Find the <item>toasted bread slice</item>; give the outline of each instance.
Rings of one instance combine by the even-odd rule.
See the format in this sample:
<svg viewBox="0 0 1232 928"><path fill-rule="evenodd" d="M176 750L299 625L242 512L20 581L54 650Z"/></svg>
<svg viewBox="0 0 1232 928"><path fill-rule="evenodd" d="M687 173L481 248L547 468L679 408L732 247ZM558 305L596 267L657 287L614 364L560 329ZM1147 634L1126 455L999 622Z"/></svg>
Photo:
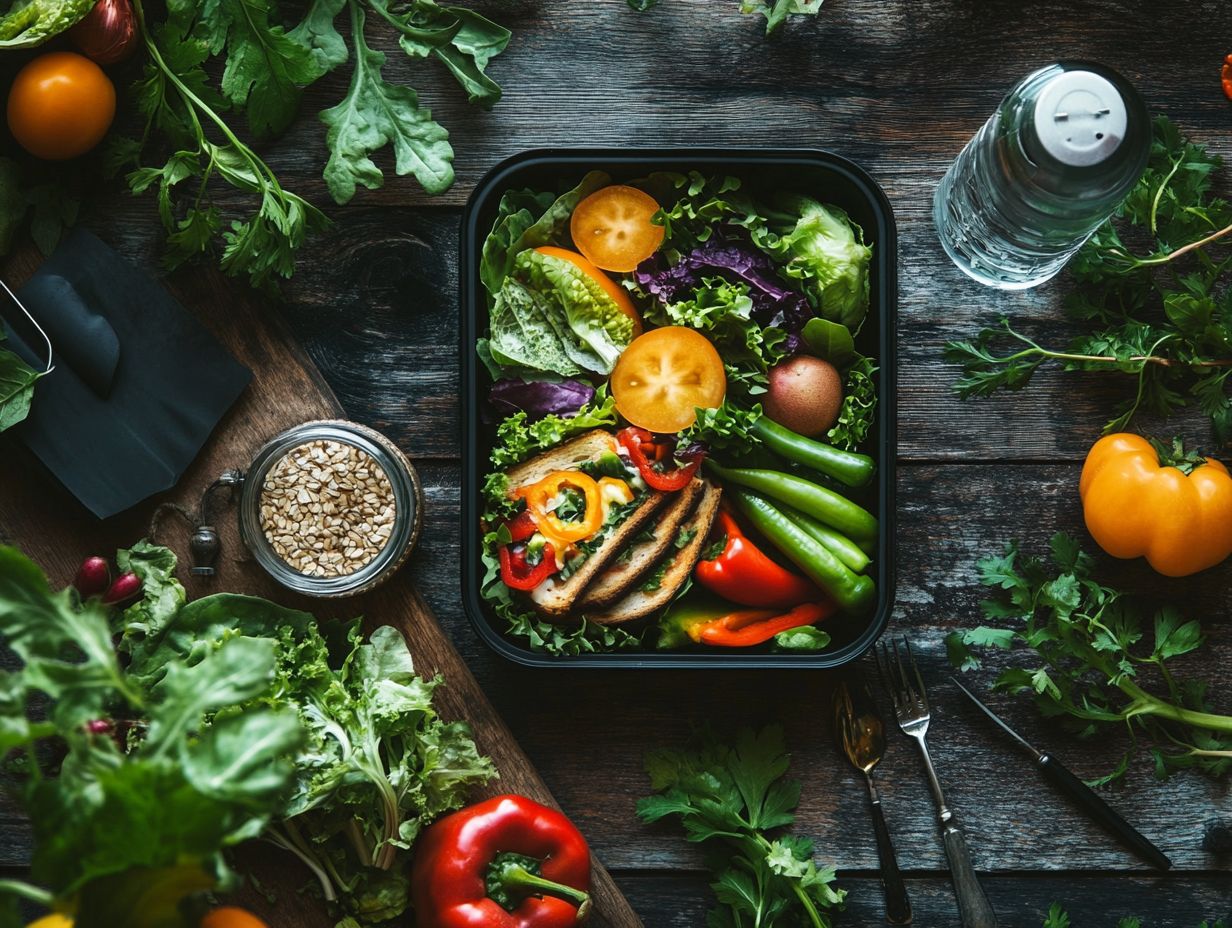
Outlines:
<svg viewBox="0 0 1232 928"><path fill-rule="evenodd" d="M653 491L629 515L604 538L602 542L568 578L562 581L553 576L531 591L530 596L534 608L549 621L562 622L573 618L574 606L592 580L623 550L669 499L669 494Z"/></svg>
<svg viewBox="0 0 1232 928"><path fill-rule="evenodd" d="M653 526L653 537L642 541L633 540L591 584L578 601L577 606L582 611L598 610L613 604L633 589L635 584L671 549L681 525L692 512L704 489L704 481L696 478L674 495L657 516Z"/></svg>
<svg viewBox="0 0 1232 928"><path fill-rule="evenodd" d="M507 474L511 491L538 482L554 472L577 469L580 464L600 459L605 453L617 454L618 449L615 436L603 430L596 429L569 440L509 470Z"/></svg>
<svg viewBox="0 0 1232 928"><path fill-rule="evenodd" d="M719 508L721 489L708 481L703 481L704 485L697 505L678 531L692 532L689 542L679 550L671 549L659 563L667 562L666 570L656 589L648 591L636 584L630 592L605 609L585 613L587 618L598 624L607 625L625 624L648 616L669 604L690 575L700 556Z"/></svg>

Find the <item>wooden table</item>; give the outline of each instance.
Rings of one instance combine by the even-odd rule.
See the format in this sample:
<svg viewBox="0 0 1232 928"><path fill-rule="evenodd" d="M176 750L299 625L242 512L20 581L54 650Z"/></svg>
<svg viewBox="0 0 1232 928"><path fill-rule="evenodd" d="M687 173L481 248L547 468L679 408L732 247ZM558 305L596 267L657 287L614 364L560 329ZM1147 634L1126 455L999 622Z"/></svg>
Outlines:
<svg viewBox="0 0 1232 928"><path fill-rule="evenodd" d="M1075 488L1080 460L1127 387L1115 378L1046 374L1021 395L960 404L949 391L956 372L940 360L941 347L1006 313L1031 332L1059 338L1064 279L1021 295L983 289L954 270L936 241L929 216L932 190L950 161L1019 76L1054 59L1089 58L1114 66L1132 80L1152 106L1225 155L1232 156L1232 109L1218 89L1218 65L1232 46L1232 5L1225 0L1060 2L831 0L815 20L794 20L772 41L734 0L669 0L639 16L620 1L475 3L515 31L511 47L490 68L506 95L490 115L470 108L437 69L391 53L390 73L409 77L451 133L459 182L446 196L429 200L406 178L327 211L337 224L305 248L286 294L285 315L352 417L387 432L414 458L429 500L426 529L411 572L478 677L560 800L588 836L651 928L700 926L709 898L699 856L671 826L641 827L633 803L648 790L640 759L649 746L677 744L698 724L785 723L794 753L793 773L805 782L798 827L816 839L820 859L837 867L850 896L838 926L882 923L875 850L862 783L832 747L827 676L813 673L534 672L503 663L477 639L459 606L457 273L460 208L477 179L497 161L524 148L587 145L823 147L859 161L882 183L895 209L900 235L898 603L891 630L918 641L937 706L933 743L938 767L1005 928L1038 926L1051 900L1063 900L1080 928L1111 926L1122 915L1140 915L1147 926L1183 928L1232 912L1232 860L1200 849L1205 824L1232 816L1228 787L1186 774L1160 784L1141 756L1111 801L1176 861L1174 872L1160 876L1120 849L1044 785L1016 752L946 685L942 638L949 630L978 621L974 559L1014 538L1039 551L1056 529L1082 530ZM921 926L958 923L933 812L914 748L894 731L880 776L890 824ZM1186 669L1212 678L1215 703L1231 712L1232 564L1187 581L1163 581L1140 566L1103 564L1105 578L1184 603L1208 628L1209 645ZM311 115L342 95L336 75L309 92L300 122L264 153L288 186L324 205L322 127ZM87 224L133 259L153 268L158 247L152 198L134 200L117 190L100 194L86 214ZM1120 741L1073 742L1021 703L997 697L992 703L1037 745L1058 751L1080 776L1101 774L1120 753ZM171 279L177 290L228 311L208 271L187 270ZM1184 435L1210 443L1201 419L1173 423ZM20 864L20 842L0 841L0 864ZM374 45L397 51L385 34Z"/></svg>

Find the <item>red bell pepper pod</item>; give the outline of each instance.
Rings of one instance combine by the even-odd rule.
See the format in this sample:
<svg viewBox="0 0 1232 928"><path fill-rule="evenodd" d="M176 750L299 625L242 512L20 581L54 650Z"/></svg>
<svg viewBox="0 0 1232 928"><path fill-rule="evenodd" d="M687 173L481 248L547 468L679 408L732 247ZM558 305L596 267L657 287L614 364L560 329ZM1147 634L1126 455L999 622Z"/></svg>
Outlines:
<svg viewBox="0 0 1232 928"><path fill-rule="evenodd" d="M1221 79L1223 91L1228 99L1232 101L1232 54L1228 54L1226 58L1221 70Z"/></svg>
<svg viewBox="0 0 1232 928"><path fill-rule="evenodd" d="M800 604L782 615L767 615L762 609L731 613L721 618L698 626L693 632L700 643L720 647L746 647L764 643L779 633L794 628L811 625L831 615L836 607L832 601Z"/></svg>
<svg viewBox="0 0 1232 928"><path fill-rule="evenodd" d="M589 913L590 853L584 837L564 815L519 795L502 795L463 809L432 824L417 841L411 879L416 928L570 928L583 922Z"/></svg>
<svg viewBox="0 0 1232 928"><path fill-rule="evenodd" d="M542 560L536 565L530 565L526 558L526 546L520 544L502 546L499 550L502 582L512 589L523 591L532 590L557 571L554 548L550 543L545 543L542 550Z"/></svg>
<svg viewBox="0 0 1232 928"><path fill-rule="evenodd" d="M527 540L536 533L537 527L532 514L528 509L524 509L515 518L506 523L512 543Z"/></svg>
<svg viewBox="0 0 1232 928"><path fill-rule="evenodd" d="M813 582L781 566L762 551L745 535L736 519L725 508L720 510L716 531L725 533L727 541L723 550L715 559L699 561L693 574L698 583L728 600L739 604L770 609L788 608L804 602L822 600L826 597Z"/></svg>
<svg viewBox="0 0 1232 928"><path fill-rule="evenodd" d="M654 490L672 492L683 489L692 479L701 465L702 457L700 453L692 460L681 466L664 466L674 463L674 446L666 441L656 441L654 435L647 430L631 426L618 433L617 440L623 446L645 482Z"/></svg>

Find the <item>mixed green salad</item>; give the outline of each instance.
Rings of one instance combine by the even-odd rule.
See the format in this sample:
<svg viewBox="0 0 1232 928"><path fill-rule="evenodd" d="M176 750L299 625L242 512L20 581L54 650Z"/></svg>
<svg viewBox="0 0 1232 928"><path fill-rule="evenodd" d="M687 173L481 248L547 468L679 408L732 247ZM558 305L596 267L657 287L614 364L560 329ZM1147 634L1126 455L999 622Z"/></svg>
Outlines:
<svg viewBox="0 0 1232 928"><path fill-rule="evenodd" d="M624 184L596 170L562 193L532 189L507 190L482 248L479 276L485 292L488 326L475 348L491 379L482 413L491 426L491 468L482 486L482 596L510 636L533 650L559 655L628 649L763 648L821 651L831 643L821 624L834 613L863 614L874 609L877 518L869 509L875 462L867 453L877 408L877 362L856 347L869 311L872 246L844 210L804 192L759 195L736 177L660 172Z"/></svg>

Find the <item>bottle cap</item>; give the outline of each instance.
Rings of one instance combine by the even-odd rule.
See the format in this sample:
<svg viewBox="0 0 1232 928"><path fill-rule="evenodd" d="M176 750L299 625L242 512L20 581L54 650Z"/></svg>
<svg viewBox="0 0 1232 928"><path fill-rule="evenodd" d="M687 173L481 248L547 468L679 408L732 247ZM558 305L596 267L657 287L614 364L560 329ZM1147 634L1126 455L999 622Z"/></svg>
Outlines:
<svg viewBox="0 0 1232 928"><path fill-rule="evenodd" d="M1117 150L1124 138L1127 126L1127 113L1124 100L1115 86L1101 75L1085 70L1071 70L1058 75L1044 87L1036 102L1034 116L1036 134L1044 150L1062 164L1075 167L1093 166L1105 161Z"/></svg>

